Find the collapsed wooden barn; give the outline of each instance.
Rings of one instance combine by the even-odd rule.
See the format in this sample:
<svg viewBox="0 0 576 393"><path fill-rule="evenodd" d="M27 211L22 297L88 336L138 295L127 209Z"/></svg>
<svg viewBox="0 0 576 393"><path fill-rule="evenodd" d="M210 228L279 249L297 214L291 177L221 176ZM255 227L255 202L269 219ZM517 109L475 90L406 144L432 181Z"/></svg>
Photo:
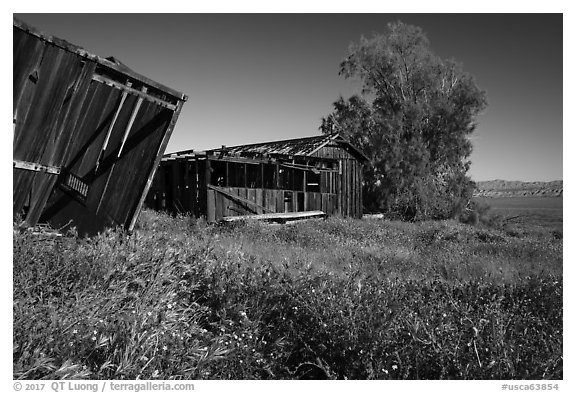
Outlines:
<svg viewBox="0 0 576 393"><path fill-rule="evenodd" d="M229 147L199 152L188 150L165 155L162 159L146 201L147 206L157 210L164 210L174 213L186 213L205 217L210 222L219 221L228 217L274 213L322 211L327 214L358 218L362 216L362 166L367 160L365 155L338 134Z"/></svg>
<svg viewBox="0 0 576 393"><path fill-rule="evenodd" d="M164 152L186 96L176 91L138 74L113 58L101 58L65 41L42 33L14 18L13 29L13 108L14 118L13 151L13 213L23 215L23 226L33 226L40 222L47 222L56 228L75 226L80 234L92 234L108 226L119 225L129 230L133 228L158 164Z"/></svg>

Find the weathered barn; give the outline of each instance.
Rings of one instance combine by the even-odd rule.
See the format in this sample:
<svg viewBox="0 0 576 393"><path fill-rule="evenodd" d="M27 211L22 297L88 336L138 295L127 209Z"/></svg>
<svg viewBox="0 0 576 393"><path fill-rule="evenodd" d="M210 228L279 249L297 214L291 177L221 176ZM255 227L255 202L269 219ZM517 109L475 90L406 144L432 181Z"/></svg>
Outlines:
<svg viewBox="0 0 576 393"><path fill-rule="evenodd" d="M75 226L81 234L92 234L110 225L120 225L129 230L133 228L159 162L164 152L186 96L134 72L114 58L101 58L63 40L46 35L15 19L13 25L13 103L14 123L13 146L13 213L23 215L25 226L32 226L39 222L48 222L54 227Z"/></svg>
<svg viewBox="0 0 576 393"><path fill-rule="evenodd" d="M367 160L365 155L337 134L221 148L203 152L185 151L164 155L145 203L150 207L175 213L191 213L198 217L203 216L210 222L233 216L272 213L322 211L329 215L338 214L345 217L362 217L362 166Z"/></svg>

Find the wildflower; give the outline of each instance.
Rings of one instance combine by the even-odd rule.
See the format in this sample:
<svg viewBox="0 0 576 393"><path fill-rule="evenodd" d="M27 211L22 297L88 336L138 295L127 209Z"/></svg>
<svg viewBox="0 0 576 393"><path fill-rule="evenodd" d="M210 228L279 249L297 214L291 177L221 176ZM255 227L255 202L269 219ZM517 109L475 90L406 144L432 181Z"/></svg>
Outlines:
<svg viewBox="0 0 576 393"><path fill-rule="evenodd" d="M78 332L77 328L76 330L75 328L72 333L75 334L79 333Z"/></svg>
<svg viewBox="0 0 576 393"><path fill-rule="evenodd" d="M96 337L94 336L91 337L92 341L96 341Z"/></svg>
<svg viewBox="0 0 576 393"><path fill-rule="evenodd" d="M150 312L147 312L147 315L150 316L152 315L152 312L148 311Z"/></svg>
<svg viewBox="0 0 576 393"><path fill-rule="evenodd" d="M381 370L386 374L390 373L387 371L389 370L384 369Z"/></svg>
<svg viewBox="0 0 576 393"><path fill-rule="evenodd" d="M392 364L392 369L395 370L397 370L398 366L394 364L393 366Z"/></svg>
<svg viewBox="0 0 576 393"><path fill-rule="evenodd" d="M167 349L168 349L166 345L165 345L161 348L165 351L167 351Z"/></svg>
<svg viewBox="0 0 576 393"><path fill-rule="evenodd" d="M96 335L97 333L96 329L95 331L94 329L93 334Z"/></svg>
<svg viewBox="0 0 576 393"><path fill-rule="evenodd" d="M167 305L168 310L169 309L173 308L172 307L172 306L169 302Z"/></svg>
<svg viewBox="0 0 576 393"><path fill-rule="evenodd" d="M158 370L154 370L153 374L152 372L152 377L155 378L157 378L159 376L159 372Z"/></svg>

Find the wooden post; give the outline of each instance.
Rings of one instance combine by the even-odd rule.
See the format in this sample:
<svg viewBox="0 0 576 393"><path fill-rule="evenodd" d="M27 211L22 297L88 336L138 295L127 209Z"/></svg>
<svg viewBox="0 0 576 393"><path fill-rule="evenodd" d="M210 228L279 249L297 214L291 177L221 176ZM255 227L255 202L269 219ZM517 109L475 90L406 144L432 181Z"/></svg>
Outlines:
<svg viewBox="0 0 576 393"><path fill-rule="evenodd" d="M303 173L303 183L304 203L303 209L305 212L308 208L308 202L307 183L307 170L304 170ZM309 161L306 161L306 166L308 166L309 165Z"/></svg>
<svg viewBox="0 0 576 393"><path fill-rule="evenodd" d="M228 187L230 186L229 175L229 163L227 160L225 163L225 186Z"/></svg>
<svg viewBox="0 0 576 393"><path fill-rule="evenodd" d="M275 188L278 190L280 190L280 167L278 161L275 166Z"/></svg>
<svg viewBox="0 0 576 393"><path fill-rule="evenodd" d="M211 184L211 161L207 156L205 163L205 178L206 194L207 198L206 203L207 222L213 222L216 220L215 213L215 194L212 190L208 189Z"/></svg>
<svg viewBox="0 0 576 393"><path fill-rule="evenodd" d="M193 176L194 192L193 196L194 204L194 209L195 217L199 218L201 214L200 205L199 191L200 189L199 180L198 163L198 159L196 156L194 159L194 178Z"/></svg>
<svg viewBox="0 0 576 393"><path fill-rule="evenodd" d="M157 151L156 156L148 175L148 178L146 182L140 199L137 204L128 228L130 233L133 229L140 212L145 199L161 159L169 140L176 122L180 114L183 103L183 101L178 101L176 108L172 116L172 118L166 130L161 143Z"/></svg>
<svg viewBox="0 0 576 393"><path fill-rule="evenodd" d="M243 164L244 168L244 185L243 183L244 188L247 188L248 186L248 174L247 167L248 169L248 164L245 163Z"/></svg>

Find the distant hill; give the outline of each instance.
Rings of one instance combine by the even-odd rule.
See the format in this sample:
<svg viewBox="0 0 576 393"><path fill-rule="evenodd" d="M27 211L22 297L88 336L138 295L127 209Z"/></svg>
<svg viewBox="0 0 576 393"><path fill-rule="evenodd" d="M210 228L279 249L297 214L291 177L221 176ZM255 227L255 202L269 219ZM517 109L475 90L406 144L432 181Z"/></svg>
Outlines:
<svg viewBox="0 0 576 393"><path fill-rule="evenodd" d="M563 181L561 180L546 182L527 182L517 181L496 180L486 181L476 182L477 188L473 196L490 197L527 197L544 196L555 197L562 196L563 192Z"/></svg>

